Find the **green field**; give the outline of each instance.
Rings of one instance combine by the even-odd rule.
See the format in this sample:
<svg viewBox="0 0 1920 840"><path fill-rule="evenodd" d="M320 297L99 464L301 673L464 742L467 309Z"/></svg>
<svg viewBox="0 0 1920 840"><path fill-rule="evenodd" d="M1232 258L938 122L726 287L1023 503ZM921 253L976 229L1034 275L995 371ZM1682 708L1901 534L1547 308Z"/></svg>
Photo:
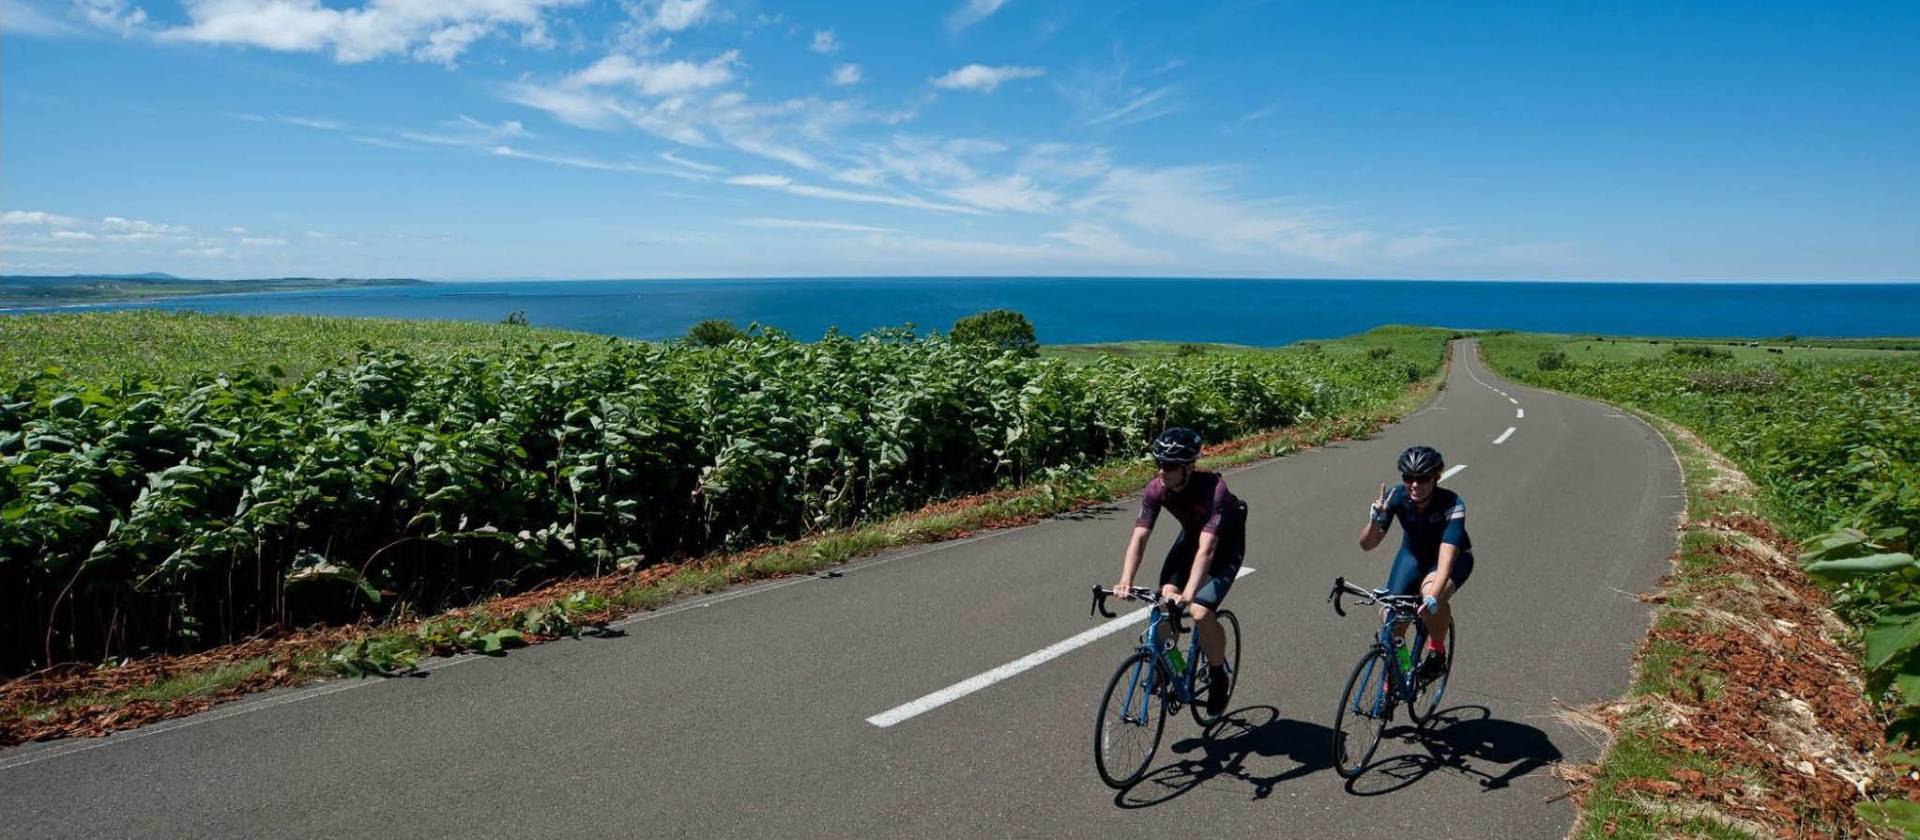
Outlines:
<svg viewBox="0 0 1920 840"><path fill-rule="evenodd" d="M645 343L500 325L409 323L344 319L219 317L144 312L2 318L9 358L0 396L0 593L0 672L85 653L186 650L246 637L266 627L440 609L554 580L776 543L887 519L939 500L1050 481L1139 455L1149 436L1168 425L1192 426L1222 441L1307 421L1365 415L1395 403L1440 367L1449 331L1390 328L1344 340L1282 350L1068 360L1030 357L891 330L803 343L772 332L717 347Z"/></svg>
<svg viewBox="0 0 1920 840"><path fill-rule="evenodd" d="M414 354L495 353L568 340L588 344L619 341L602 336L522 326L454 321L411 321L303 316L244 316L138 310L113 312L20 314L0 318L0 380L48 368L59 368L65 378L104 385L123 378L177 381L199 374L248 372L267 376L276 367L282 381L296 381L315 371L351 361L362 345L377 350L403 350Z"/></svg>

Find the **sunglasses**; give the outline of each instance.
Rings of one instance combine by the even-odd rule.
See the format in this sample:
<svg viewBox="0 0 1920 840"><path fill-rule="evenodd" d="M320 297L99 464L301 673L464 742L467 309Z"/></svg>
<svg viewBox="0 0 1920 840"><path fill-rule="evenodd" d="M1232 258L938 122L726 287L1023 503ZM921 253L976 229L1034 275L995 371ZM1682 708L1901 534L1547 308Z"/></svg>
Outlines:
<svg viewBox="0 0 1920 840"><path fill-rule="evenodd" d="M1429 482L1436 480L1436 477L1432 474L1421 474L1419 475L1402 473L1402 479L1404 483Z"/></svg>

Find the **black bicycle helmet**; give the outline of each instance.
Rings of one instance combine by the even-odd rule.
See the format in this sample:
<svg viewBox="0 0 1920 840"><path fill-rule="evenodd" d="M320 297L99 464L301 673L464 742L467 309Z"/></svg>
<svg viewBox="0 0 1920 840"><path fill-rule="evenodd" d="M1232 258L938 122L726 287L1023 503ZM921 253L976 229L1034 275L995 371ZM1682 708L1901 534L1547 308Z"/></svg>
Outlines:
<svg viewBox="0 0 1920 840"><path fill-rule="evenodd" d="M1433 475L1437 476L1445 467L1444 459L1438 451L1429 446L1417 445L1405 450L1399 457L1397 462L1399 471L1404 475L1416 475L1420 476Z"/></svg>
<svg viewBox="0 0 1920 840"><path fill-rule="evenodd" d="M1161 465L1194 463L1201 454L1202 438L1195 430L1182 427L1168 428L1157 438L1152 447L1152 455L1157 464Z"/></svg>

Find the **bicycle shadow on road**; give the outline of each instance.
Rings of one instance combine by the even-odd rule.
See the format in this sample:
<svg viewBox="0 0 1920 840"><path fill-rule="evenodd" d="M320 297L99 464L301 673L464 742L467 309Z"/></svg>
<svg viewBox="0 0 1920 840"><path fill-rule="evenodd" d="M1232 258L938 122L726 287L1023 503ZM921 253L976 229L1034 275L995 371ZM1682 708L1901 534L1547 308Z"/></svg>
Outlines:
<svg viewBox="0 0 1920 840"><path fill-rule="evenodd" d="M1115 803L1121 808L1134 809L1156 806L1176 798L1217 777L1224 776L1246 782L1253 788L1253 799L1265 799L1279 783L1333 767L1328 749L1333 730L1317 723L1281 718L1276 707L1262 705L1233 710L1199 736L1185 738L1168 745L1172 754L1188 756L1155 771L1116 794ZM1299 765L1273 776L1257 776L1245 766L1249 757L1290 759Z"/></svg>
<svg viewBox="0 0 1920 840"><path fill-rule="evenodd" d="M1406 788L1438 770L1451 770L1476 779L1485 792L1509 787L1513 780L1562 760L1563 754L1544 731L1526 724L1492 718L1489 708L1468 704L1439 711L1427 729L1403 725L1384 734L1418 744L1425 751L1391 756L1377 761L1345 785L1350 793L1362 796L1376 796Z"/></svg>

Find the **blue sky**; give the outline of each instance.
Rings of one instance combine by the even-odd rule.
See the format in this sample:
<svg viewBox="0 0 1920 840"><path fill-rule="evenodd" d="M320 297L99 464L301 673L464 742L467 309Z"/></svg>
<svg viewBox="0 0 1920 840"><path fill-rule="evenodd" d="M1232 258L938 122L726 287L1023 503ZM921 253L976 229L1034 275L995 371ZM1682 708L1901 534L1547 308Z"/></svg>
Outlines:
<svg viewBox="0 0 1920 840"><path fill-rule="evenodd" d="M1095 275L1573 279L1920 279L1920 4L1904 3L1142 3L993 0L855 4L661 0L187 0L0 0L0 267L10 273L165 271L188 276L639 277L883 275Z"/></svg>

